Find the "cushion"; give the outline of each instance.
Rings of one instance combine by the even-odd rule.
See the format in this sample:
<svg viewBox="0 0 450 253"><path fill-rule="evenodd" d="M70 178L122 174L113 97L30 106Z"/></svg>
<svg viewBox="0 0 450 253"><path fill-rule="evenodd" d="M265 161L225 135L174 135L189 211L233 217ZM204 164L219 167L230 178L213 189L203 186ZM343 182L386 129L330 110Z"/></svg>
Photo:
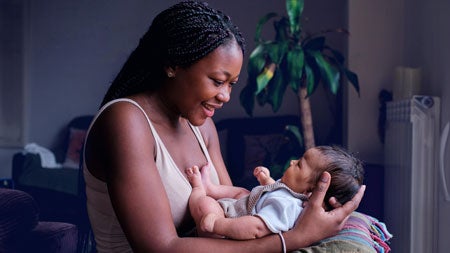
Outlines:
<svg viewBox="0 0 450 253"><path fill-rule="evenodd" d="M36 203L30 195L22 191L9 189L0 188L0 252L7 252L21 242L14 243L14 239L32 230L38 223L38 208Z"/></svg>
<svg viewBox="0 0 450 253"><path fill-rule="evenodd" d="M10 234L20 234L26 231L30 230L36 226L38 221L38 208L36 203L32 197L28 194L22 191L2 188L0 188L0 224L2 224L0 227L0 238L4 238Z"/></svg>
<svg viewBox="0 0 450 253"><path fill-rule="evenodd" d="M24 246L25 252L47 252L70 253L77 253L78 233L77 227L73 224L66 223L60 222L45 222L41 221L31 232L27 238L25 238L26 242ZM29 245L32 245L32 248L29 248Z"/></svg>
<svg viewBox="0 0 450 253"><path fill-rule="evenodd" d="M64 163L63 164L64 167L78 169L79 167L80 158L81 150L82 150L87 131L85 130L74 128L70 128L69 131L69 139L67 151Z"/></svg>
<svg viewBox="0 0 450 253"><path fill-rule="evenodd" d="M84 140L88 129L93 119L93 115L85 115L81 116L78 116L72 119L69 123L67 127L67 132L63 142L62 143L62 149L58 151L57 157L58 161L62 161L64 167L69 168L73 168L78 169L80 160L80 154L83 147Z"/></svg>
<svg viewBox="0 0 450 253"><path fill-rule="evenodd" d="M312 246L300 249L293 252L300 253L309 253L316 252L314 253L327 252L359 252L382 253L389 252L390 248L388 242L392 237L392 235L386 228L384 223L371 216L357 212L353 212L345 224L342 230L336 235L325 239Z"/></svg>

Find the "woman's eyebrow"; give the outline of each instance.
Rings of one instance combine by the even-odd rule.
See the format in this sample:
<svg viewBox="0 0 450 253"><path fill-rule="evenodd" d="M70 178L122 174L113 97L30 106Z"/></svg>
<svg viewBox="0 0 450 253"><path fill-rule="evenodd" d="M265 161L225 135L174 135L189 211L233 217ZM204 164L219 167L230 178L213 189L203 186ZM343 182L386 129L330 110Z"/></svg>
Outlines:
<svg viewBox="0 0 450 253"><path fill-rule="evenodd" d="M233 75L226 70L218 70L211 73L213 74L220 75L224 75L228 78L239 78L240 74L239 74L236 76L231 76Z"/></svg>

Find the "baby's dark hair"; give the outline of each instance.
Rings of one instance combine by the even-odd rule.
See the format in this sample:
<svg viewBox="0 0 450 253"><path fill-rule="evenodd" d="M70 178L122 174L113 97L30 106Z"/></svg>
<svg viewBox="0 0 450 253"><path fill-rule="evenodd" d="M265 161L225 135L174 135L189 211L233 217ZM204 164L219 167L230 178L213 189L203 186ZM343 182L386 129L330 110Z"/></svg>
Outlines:
<svg viewBox="0 0 450 253"><path fill-rule="evenodd" d="M220 46L228 44L235 40L241 48L244 54L245 42L238 28L231 21L230 17L218 10L211 8L205 3L193 1L183 1L168 8L155 17L149 29L140 40L138 46L132 53L109 88L101 104L101 106L112 100L148 90L157 90L166 78L165 67L188 67L196 62Z"/></svg>
<svg viewBox="0 0 450 253"><path fill-rule="evenodd" d="M329 202L330 197L335 197L339 203L344 204L353 198L353 197L358 191L364 180L364 170L362 161L357 158L343 148L336 146L317 146L316 149L324 156L327 161L327 166L322 170L329 172L331 176L331 182L325 197L325 203L328 209L333 209Z"/></svg>

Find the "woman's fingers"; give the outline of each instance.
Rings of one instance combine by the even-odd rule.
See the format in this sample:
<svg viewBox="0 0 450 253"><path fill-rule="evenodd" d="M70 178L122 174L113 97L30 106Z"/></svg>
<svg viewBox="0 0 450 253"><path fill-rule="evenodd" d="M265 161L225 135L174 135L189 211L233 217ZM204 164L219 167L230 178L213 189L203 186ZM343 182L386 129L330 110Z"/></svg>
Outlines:
<svg viewBox="0 0 450 253"><path fill-rule="evenodd" d="M325 195L330 183L331 177L331 176L328 172L324 172L321 176L313 190L309 200L308 205L322 206L322 204L324 201Z"/></svg>
<svg viewBox="0 0 450 253"><path fill-rule="evenodd" d="M301 213L293 230L294 233L298 233L297 236L301 235L303 240L309 243L315 242L338 233L351 213L356 210L364 194L365 186L362 186L356 195L349 201L343 205L339 206L339 205L335 198L330 198L330 201L336 205L336 208L331 211L327 212L323 207L325 195L331 181L331 177L328 172L324 172L318 181L304 209ZM305 234L303 231L309 231Z"/></svg>
<svg viewBox="0 0 450 253"><path fill-rule="evenodd" d="M364 184L351 200L342 205L333 197L328 200L324 200L329 202L334 208L331 212L336 216L343 220L354 211L357 209L363 197L366 186ZM331 179L331 175L327 172L323 172L321 177L313 191L311 196L307 204L307 205L322 206L325 196L327 190L329 186Z"/></svg>
<svg viewBox="0 0 450 253"><path fill-rule="evenodd" d="M344 212L349 214L357 209L361 201L365 191L366 187L365 185L362 185L358 191L353 198L345 203L342 207L343 208L335 209L332 211L342 209Z"/></svg>

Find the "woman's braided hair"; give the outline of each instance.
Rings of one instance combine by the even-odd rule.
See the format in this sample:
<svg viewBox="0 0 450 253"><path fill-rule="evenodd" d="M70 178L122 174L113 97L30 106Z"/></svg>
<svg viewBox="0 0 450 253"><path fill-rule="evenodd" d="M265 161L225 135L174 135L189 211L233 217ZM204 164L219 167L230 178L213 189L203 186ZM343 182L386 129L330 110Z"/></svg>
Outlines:
<svg viewBox="0 0 450 253"><path fill-rule="evenodd" d="M132 95L147 90L155 90L159 88L166 77L165 68L178 66L187 68L220 46L235 40L244 52L245 43L240 31L231 21L230 17L218 10L210 8L207 4L193 1L185 1L174 5L158 14L153 21L149 29L140 40L138 46L132 53L111 85L102 102L101 106L114 99Z"/></svg>

